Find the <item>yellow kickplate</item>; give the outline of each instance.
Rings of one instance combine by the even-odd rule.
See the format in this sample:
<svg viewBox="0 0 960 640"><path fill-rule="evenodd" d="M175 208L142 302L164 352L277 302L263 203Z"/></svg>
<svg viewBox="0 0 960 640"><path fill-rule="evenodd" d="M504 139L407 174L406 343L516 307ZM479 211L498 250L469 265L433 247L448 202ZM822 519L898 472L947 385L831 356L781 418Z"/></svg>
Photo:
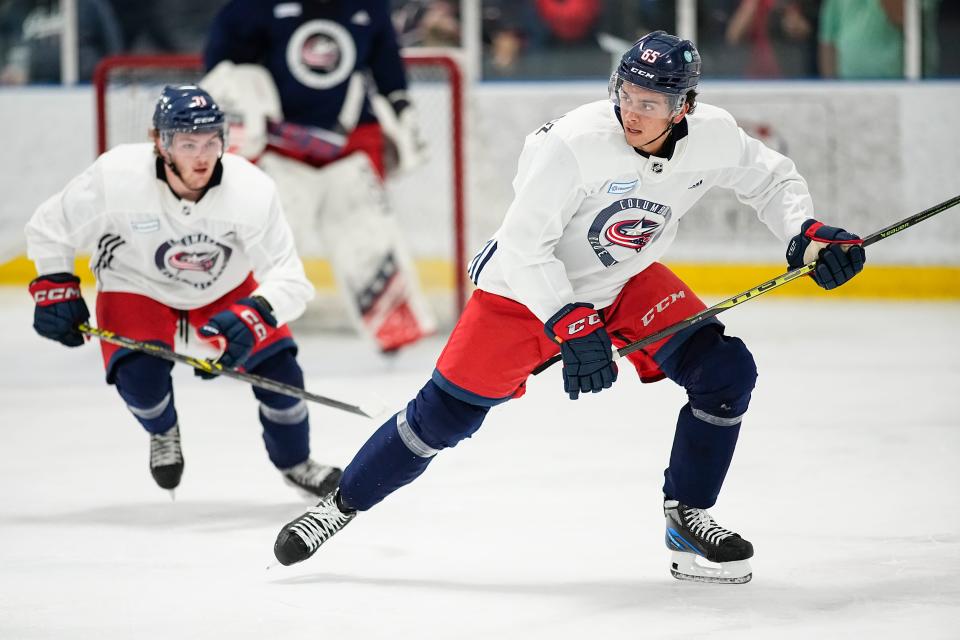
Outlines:
<svg viewBox="0 0 960 640"><path fill-rule="evenodd" d="M771 291L764 295L795 297L827 295L848 298L933 299L960 299L960 266L944 265L869 265L851 282L838 289L826 292L816 286L810 278L802 278ZM754 287L785 272L785 265L766 264L671 263L667 262L668 266L697 293L706 296L731 296ZM419 258L414 262L424 288L427 292L452 291L455 281L453 263L446 258ZM33 263L22 256L0 266L0 285L25 285L36 276ZM319 290L335 289L335 279L329 261L322 259L305 259L304 263L307 276ZM89 257L81 256L76 259L75 272L79 274L85 286L93 285L93 277L88 267Z"/></svg>

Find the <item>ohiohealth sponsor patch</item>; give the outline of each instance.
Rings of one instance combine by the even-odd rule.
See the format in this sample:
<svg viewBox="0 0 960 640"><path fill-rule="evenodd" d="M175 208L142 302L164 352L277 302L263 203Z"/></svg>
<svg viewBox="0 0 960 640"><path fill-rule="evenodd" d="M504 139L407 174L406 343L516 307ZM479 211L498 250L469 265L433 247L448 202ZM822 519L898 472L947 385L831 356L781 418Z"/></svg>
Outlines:
<svg viewBox="0 0 960 640"><path fill-rule="evenodd" d="M607 193L614 194L623 194L629 192L638 184L638 180L635 180L627 182L613 182L609 187Z"/></svg>

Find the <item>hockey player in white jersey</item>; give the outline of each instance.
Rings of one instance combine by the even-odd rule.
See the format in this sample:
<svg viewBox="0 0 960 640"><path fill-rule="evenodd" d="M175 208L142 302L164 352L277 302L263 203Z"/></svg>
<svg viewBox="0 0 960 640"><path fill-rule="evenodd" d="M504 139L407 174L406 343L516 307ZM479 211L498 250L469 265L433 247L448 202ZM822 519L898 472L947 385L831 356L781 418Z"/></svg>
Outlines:
<svg viewBox="0 0 960 640"><path fill-rule="evenodd" d="M203 59L210 72L200 82L242 126L243 138L236 149L275 179L302 255L324 253L329 259L348 313L358 328L384 352L393 352L436 330L436 321L422 289L396 218L389 209L383 181L389 171L410 171L425 160L425 149L418 130L416 114L407 90L407 80L386 0L308 0L293 3L276 0L231 0L219 11L210 28Z"/></svg>
<svg viewBox="0 0 960 640"><path fill-rule="evenodd" d="M305 559L356 516L420 475L438 452L474 434L491 407L524 394L526 377L539 365L560 351L564 389L572 399L611 387L619 374L611 347L635 342L706 308L689 287L659 261L675 238L679 221L711 186L726 187L752 208L787 249L787 262L792 268L817 259L814 280L825 289L842 285L863 268L865 256L858 236L817 222L807 185L790 160L745 134L727 111L697 101L701 59L692 42L658 31L641 38L626 52L610 80L608 100L586 104L537 129L527 137L514 183L515 197L499 230L468 266L477 287L427 383L416 398L375 432L345 469L338 488L314 508L283 527L275 543L275 556L285 565ZM707 510L715 504L728 469L757 376L754 359L741 340L727 335L717 319L708 319L626 356L644 383L668 378L684 387L689 401L680 409L663 489L667 547L673 551L672 574L679 579L741 584L751 579L752 543L718 524ZM576 508L590 515L589 503Z"/></svg>
<svg viewBox="0 0 960 640"><path fill-rule="evenodd" d="M26 226L28 253L40 274L29 286L36 304L34 326L38 334L72 347L85 344L77 326L90 318L73 268L75 251L91 251L91 268L97 280L96 317L100 327L137 340L175 348L177 343L207 341L219 346L219 363L303 388L303 373L296 359L297 348L287 324L301 314L314 292L297 254L272 179L242 158L225 152L225 115L208 93L194 86L165 87L153 117L153 143L122 145L105 153L60 192L42 203ZM115 385L124 403L150 436L150 471L158 486L172 491L180 482L185 465L172 386L171 362L102 342L107 383ZM305 401L254 387L268 456L286 481L312 494L323 495L335 487L342 471L310 459L308 410Z"/></svg>

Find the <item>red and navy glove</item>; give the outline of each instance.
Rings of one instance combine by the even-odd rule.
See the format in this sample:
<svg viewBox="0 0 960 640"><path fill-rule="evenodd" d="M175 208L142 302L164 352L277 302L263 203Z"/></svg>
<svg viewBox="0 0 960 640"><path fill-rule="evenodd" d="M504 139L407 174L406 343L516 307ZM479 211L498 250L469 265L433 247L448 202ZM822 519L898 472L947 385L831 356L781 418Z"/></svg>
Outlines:
<svg viewBox="0 0 960 640"><path fill-rule="evenodd" d="M261 297L241 298L225 310L213 316L199 329L200 335L221 346L223 352L216 362L225 368L235 368L241 366L251 354L254 346L266 340L277 327L277 322L268 303ZM195 369L196 374L204 378L216 377L199 369Z"/></svg>
<svg viewBox="0 0 960 640"><path fill-rule="evenodd" d="M77 328L79 324L87 322L90 316L88 308L80 293L80 280L75 274L63 272L40 276L32 281L29 286L29 291L36 305L34 315L33 327L39 335L59 342L69 347L84 345L84 336Z"/></svg>
<svg viewBox="0 0 960 640"><path fill-rule="evenodd" d="M794 270L815 259L816 263L815 269L810 274L818 285L828 290L838 287L847 282L863 269L865 262L865 252L860 237L840 228L827 226L813 219L808 219L803 223L800 234L792 238L788 246L786 256L789 267Z"/></svg>
<svg viewBox="0 0 960 640"><path fill-rule="evenodd" d="M561 309L545 323L545 332L553 340L560 344L563 367L564 389L569 395L570 399L577 399L580 392L591 392L595 393L612 386L618 375L617 365L613 360L612 344L598 312L594 310L593 305L584 303L571 303Z"/></svg>

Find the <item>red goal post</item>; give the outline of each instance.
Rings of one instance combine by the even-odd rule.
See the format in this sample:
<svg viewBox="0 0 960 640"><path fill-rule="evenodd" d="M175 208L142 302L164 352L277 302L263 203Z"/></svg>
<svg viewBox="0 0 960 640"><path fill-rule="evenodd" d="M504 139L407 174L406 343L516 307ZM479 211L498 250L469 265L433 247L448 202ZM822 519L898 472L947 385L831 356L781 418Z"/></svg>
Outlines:
<svg viewBox="0 0 960 640"><path fill-rule="evenodd" d="M407 49L403 53L413 101L418 110L421 132L427 142L433 168L424 176L424 184L413 189L408 185L406 191L417 194L417 207L439 207L451 227L454 301L453 318L459 316L467 298L466 253L464 90L465 84L461 64L456 55L434 50ZM201 56L192 54L122 55L104 57L97 66L93 77L96 105L96 142L98 155L119 143L144 141L149 127L149 118L163 84L196 83L204 72ZM425 201L423 193L439 194L437 198ZM416 181L419 170L404 179L408 182Z"/></svg>

